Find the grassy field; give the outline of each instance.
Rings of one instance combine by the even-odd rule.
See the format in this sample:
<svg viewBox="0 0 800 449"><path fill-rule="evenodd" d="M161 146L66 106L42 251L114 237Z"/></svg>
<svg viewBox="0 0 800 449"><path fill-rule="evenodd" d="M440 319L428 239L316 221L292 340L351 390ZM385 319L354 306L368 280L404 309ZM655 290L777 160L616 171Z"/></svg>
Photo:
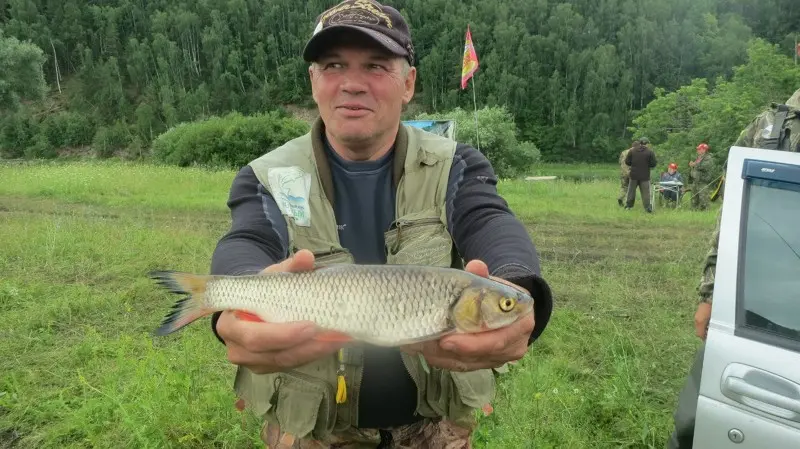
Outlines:
<svg viewBox="0 0 800 449"><path fill-rule="evenodd" d="M149 335L175 300L156 288L145 273L156 268L206 272L216 240L228 229L229 217L225 202L234 172L101 163L0 166L0 448L138 447L200 447L233 448L260 447L257 422L236 412L231 391L233 368L226 360L224 347L216 341L205 320L169 338L154 339ZM543 273L554 288L556 307L550 326L519 365L502 380L494 414L483 419L475 438L476 448L662 448L672 426L671 413L697 343L692 330L696 282L715 214L659 209L652 215L643 214L640 202L629 212L616 206L616 182L605 180L588 182L505 182L499 187L530 232L541 253Z"/></svg>

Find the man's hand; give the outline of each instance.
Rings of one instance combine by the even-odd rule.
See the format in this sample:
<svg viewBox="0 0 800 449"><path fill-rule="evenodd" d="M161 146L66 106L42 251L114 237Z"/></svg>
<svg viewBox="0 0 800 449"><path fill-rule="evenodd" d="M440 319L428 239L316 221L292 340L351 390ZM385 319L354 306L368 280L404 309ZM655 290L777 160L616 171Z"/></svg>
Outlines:
<svg viewBox="0 0 800 449"><path fill-rule="evenodd" d="M408 353L421 353L425 358L428 364L453 371L470 371L498 367L507 362L521 359L527 353L529 337L535 325L534 315L532 313L505 328L473 334L461 334L446 336L440 339L403 347L402 350ZM473 260L466 265L466 271L485 277L489 277L487 265L481 261ZM492 279L502 282L524 291L521 287L502 279L491 276Z"/></svg>
<svg viewBox="0 0 800 449"><path fill-rule="evenodd" d="M711 314L712 304L703 302L699 304L694 318L696 334L698 337L704 341L706 340Z"/></svg>
<svg viewBox="0 0 800 449"><path fill-rule="evenodd" d="M345 343L337 342L325 342L313 340L314 336L319 332L314 324L309 322L275 323L253 322L238 318L234 311L226 310L221 315L217 323L217 332L226 344L229 362L246 367L258 374L262 374L281 371L305 364L337 351ZM314 255L306 250L300 250L292 257L264 269L261 273L276 272L290 272L311 271L314 266Z"/></svg>

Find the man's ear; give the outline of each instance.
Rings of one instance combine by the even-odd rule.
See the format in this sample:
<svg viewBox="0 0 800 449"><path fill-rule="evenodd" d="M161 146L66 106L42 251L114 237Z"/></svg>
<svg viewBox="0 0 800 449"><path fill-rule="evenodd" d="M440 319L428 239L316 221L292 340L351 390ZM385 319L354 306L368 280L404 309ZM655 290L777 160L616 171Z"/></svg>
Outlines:
<svg viewBox="0 0 800 449"><path fill-rule="evenodd" d="M403 99L404 104L408 104L413 97L415 92L416 73L416 67L411 66L409 69L408 74L405 79L405 90L404 94Z"/></svg>
<svg viewBox="0 0 800 449"><path fill-rule="evenodd" d="M315 70L315 66L313 63L308 67L308 71L312 97L316 103L317 102L315 84L315 78L317 75Z"/></svg>

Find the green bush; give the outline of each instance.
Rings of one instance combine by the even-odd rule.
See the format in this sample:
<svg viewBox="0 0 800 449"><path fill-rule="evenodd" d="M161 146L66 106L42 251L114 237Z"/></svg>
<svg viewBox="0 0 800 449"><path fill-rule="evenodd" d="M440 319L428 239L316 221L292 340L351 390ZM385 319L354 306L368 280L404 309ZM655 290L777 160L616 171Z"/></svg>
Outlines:
<svg viewBox="0 0 800 449"><path fill-rule="evenodd" d="M92 143L92 148L98 158L103 158L111 157L115 151L123 150L131 143L132 135L130 131L126 125L120 121L116 121L114 125L110 127L100 127L95 134Z"/></svg>
<svg viewBox="0 0 800 449"><path fill-rule="evenodd" d="M96 126L87 116L69 111L62 111L45 118L41 125L45 134L52 145L58 148L83 146L91 144L96 133Z"/></svg>
<svg viewBox="0 0 800 449"><path fill-rule="evenodd" d="M214 117L200 121L181 124L161 134L153 141L152 150L154 159L170 164L182 166L197 165L236 168L242 167L252 160L290 140L309 131L308 124L300 120L283 116L276 111L252 116L244 116L239 113L231 113L222 117Z"/></svg>
<svg viewBox="0 0 800 449"><path fill-rule="evenodd" d="M487 158L498 176L504 178L514 177L523 174L532 165L540 160L541 156L540 151L533 142L518 140L518 134L512 114L504 107L485 107L478 110L478 139L475 132L475 112L458 108L446 112L430 114L426 113L419 114L413 118L418 120L445 119L456 121L456 132L455 139L459 142L468 144L480 150Z"/></svg>
<svg viewBox="0 0 800 449"><path fill-rule="evenodd" d="M34 144L34 138L39 132L39 126L27 112L19 111L14 113L6 114L5 117L0 118L0 157L7 158L19 158L23 157L26 149Z"/></svg>
<svg viewBox="0 0 800 449"><path fill-rule="evenodd" d="M30 159L52 159L57 157L57 152L55 147L50 142L47 136L43 133L38 133L33 137L31 145L25 148L24 153L25 158Z"/></svg>

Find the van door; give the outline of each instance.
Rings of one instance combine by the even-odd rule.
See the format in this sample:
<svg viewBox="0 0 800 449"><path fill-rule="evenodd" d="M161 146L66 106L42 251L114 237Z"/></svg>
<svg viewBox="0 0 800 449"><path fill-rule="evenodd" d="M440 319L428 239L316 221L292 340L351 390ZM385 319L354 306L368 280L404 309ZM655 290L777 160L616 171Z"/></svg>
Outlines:
<svg viewBox="0 0 800 449"><path fill-rule="evenodd" d="M706 344L695 428L694 447L700 449L723 448L800 448L800 154L770 150L732 147L728 159L712 312Z"/></svg>

